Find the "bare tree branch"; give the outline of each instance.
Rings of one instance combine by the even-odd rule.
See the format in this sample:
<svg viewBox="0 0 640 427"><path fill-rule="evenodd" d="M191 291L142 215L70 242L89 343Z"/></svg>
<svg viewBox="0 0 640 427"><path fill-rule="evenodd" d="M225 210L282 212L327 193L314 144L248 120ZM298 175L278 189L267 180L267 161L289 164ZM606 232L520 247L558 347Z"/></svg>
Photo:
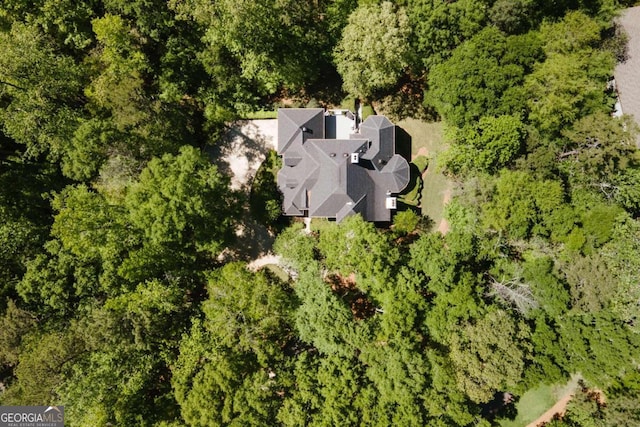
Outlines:
<svg viewBox="0 0 640 427"><path fill-rule="evenodd" d="M538 303L535 298L528 284L521 282L519 278L515 278L505 281L499 281L490 275L490 282L491 292L490 290L489 295L500 299L515 309L522 314L525 314L529 311L538 307Z"/></svg>

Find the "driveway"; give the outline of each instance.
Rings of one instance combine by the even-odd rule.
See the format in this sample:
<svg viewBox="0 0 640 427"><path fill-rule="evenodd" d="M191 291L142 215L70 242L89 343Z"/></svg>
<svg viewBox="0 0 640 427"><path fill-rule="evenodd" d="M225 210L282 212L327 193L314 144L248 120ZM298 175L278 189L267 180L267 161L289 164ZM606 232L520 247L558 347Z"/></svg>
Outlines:
<svg viewBox="0 0 640 427"><path fill-rule="evenodd" d="M623 113L633 116L638 124L640 124L640 6L626 9L617 20L629 36L626 61L617 64L614 74L617 88Z"/></svg>
<svg viewBox="0 0 640 427"><path fill-rule="evenodd" d="M264 160L269 150L277 148L277 120L271 119L269 120L246 120L235 122L230 125L227 133L216 146L212 147L208 151L214 164L224 173L228 174L231 178L231 189L245 191L248 198L253 177ZM274 241L274 236L263 226L255 221L250 215L248 206L245 206L243 220L235 231L237 239L235 243L224 251L219 260L240 260L250 262L269 255Z"/></svg>

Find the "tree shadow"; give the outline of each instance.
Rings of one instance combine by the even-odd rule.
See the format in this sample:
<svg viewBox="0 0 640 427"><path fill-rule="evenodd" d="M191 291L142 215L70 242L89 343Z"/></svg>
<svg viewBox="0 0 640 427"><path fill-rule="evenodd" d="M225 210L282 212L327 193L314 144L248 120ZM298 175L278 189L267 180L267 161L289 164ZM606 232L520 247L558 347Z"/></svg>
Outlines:
<svg viewBox="0 0 640 427"><path fill-rule="evenodd" d="M409 163L410 173L409 181L407 185L399 194L405 196L413 191L416 187L416 186L421 184L421 174L417 166L413 163Z"/></svg>
<svg viewBox="0 0 640 427"><path fill-rule="evenodd" d="M216 144L205 148L205 151L212 161L218 168L220 172L228 176L233 177L234 172L231 163L240 159L246 159L250 171L254 173L266 157L269 150L274 148L275 141L270 141L269 135L263 134L258 126L251 120L240 120L227 127L226 131ZM252 175L242 183L244 185L248 184Z"/></svg>
<svg viewBox="0 0 640 427"><path fill-rule="evenodd" d="M401 126L395 125L395 131L396 153L399 154L409 162L411 162L412 146L412 138L410 134L405 131Z"/></svg>
<svg viewBox="0 0 640 427"><path fill-rule="evenodd" d="M271 250L276 237L264 226L245 214L241 227L237 232L235 240L229 249L231 253L230 258L234 260L239 260L248 262L256 259L266 254Z"/></svg>
<svg viewBox="0 0 640 427"><path fill-rule="evenodd" d="M347 95L342 89L342 79L334 66L326 66L319 74L320 78L308 86L305 91L309 94L309 97L313 99L322 100L324 105L340 105L341 100Z"/></svg>
<svg viewBox="0 0 640 427"><path fill-rule="evenodd" d="M504 419L514 420L517 416L518 412L516 406L517 402L519 401L519 397L507 392L496 392L492 400L482 405L481 413L483 417L489 420Z"/></svg>
<svg viewBox="0 0 640 427"><path fill-rule="evenodd" d="M240 224L235 231L236 236L233 243L225 252L225 259L250 261L270 251L274 240L273 232L253 218L250 207L251 189L257 171L275 145L275 135L265 135L254 120L242 120L233 123L215 145L205 148L206 153L222 174L229 176L232 180L232 187L243 193L243 212ZM239 170L244 176L236 176Z"/></svg>

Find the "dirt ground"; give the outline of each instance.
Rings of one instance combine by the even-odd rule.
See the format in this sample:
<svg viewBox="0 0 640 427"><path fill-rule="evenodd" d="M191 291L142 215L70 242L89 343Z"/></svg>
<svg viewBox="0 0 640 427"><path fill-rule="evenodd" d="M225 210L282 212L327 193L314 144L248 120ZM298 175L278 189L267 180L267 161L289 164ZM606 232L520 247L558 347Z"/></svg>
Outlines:
<svg viewBox="0 0 640 427"><path fill-rule="evenodd" d="M264 120L243 120L230 125L226 137L210 150L210 155L217 167L231 176L231 189L249 192L252 180L269 150L276 149L277 141L277 120L266 119ZM271 255L270 251L275 237L263 226L252 219L247 206L245 210L245 218L242 225L236 231L237 241L233 246L226 249L222 255L223 259L251 261L254 268L265 264Z"/></svg>
<svg viewBox="0 0 640 427"><path fill-rule="evenodd" d="M437 230L444 235L448 233L450 229L450 226L448 222L445 218L442 218L442 219L439 224ZM452 196L452 192L451 188L447 188L444 193L443 196L443 206L448 204L451 200Z"/></svg>
<svg viewBox="0 0 640 427"><path fill-rule="evenodd" d="M576 388L580 387L580 380L583 378L578 374L574 374L568 384L557 391L561 392L559 400L549 409L534 421L528 424L526 427L537 427L549 422L556 416L562 416L566 413L567 406L575 394ZM588 392L596 395L599 404L606 404L606 397L601 389L589 389Z"/></svg>
<svg viewBox="0 0 640 427"><path fill-rule="evenodd" d="M245 120L237 122L230 126L227 135L217 146L212 149L212 155L220 169L231 173L232 178L232 188L237 190L249 185L258 168L264 160L268 151L277 147L277 120L269 119L262 120Z"/></svg>

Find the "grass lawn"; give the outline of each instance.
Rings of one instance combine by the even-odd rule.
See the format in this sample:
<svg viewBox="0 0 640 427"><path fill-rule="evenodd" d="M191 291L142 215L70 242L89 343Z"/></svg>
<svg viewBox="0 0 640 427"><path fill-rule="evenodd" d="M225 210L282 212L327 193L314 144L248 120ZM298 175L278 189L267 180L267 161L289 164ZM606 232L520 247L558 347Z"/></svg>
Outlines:
<svg viewBox="0 0 640 427"><path fill-rule="evenodd" d="M414 119L405 119L395 124L405 130L412 137L412 148L411 152L413 156L417 155L420 148L425 148L431 156L448 148L443 143L443 122L426 122Z"/></svg>
<svg viewBox="0 0 640 427"><path fill-rule="evenodd" d="M241 118L244 119L250 120L259 119L276 119L277 117L277 110L258 110L260 111L251 112L246 114Z"/></svg>
<svg viewBox="0 0 640 427"><path fill-rule="evenodd" d="M500 420L500 427L524 427L535 420L553 406L557 400L554 392L555 388L553 385L543 385L530 390L523 394L516 406L518 413L517 417L513 420Z"/></svg>
<svg viewBox="0 0 640 427"><path fill-rule="evenodd" d="M411 138L411 154L412 158L420 154L424 154L430 159L428 168L424 178L421 202L422 206L422 213L432 219L437 226L443 218L443 198L446 191L452 188L452 182L447 179L442 173L438 172L438 154L447 149L447 145L443 142L443 126L442 122L426 122L414 119L406 119L395 124L403 129Z"/></svg>
<svg viewBox="0 0 640 427"><path fill-rule="evenodd" d="M567 383L550 385L541 385L524 393L516 405L518 413L517 417L513 420L500 420L500 427L524 427L537 419L548 410L552 408L556 402L576 389L578 385L579 375L574 375Z"/></svg>

